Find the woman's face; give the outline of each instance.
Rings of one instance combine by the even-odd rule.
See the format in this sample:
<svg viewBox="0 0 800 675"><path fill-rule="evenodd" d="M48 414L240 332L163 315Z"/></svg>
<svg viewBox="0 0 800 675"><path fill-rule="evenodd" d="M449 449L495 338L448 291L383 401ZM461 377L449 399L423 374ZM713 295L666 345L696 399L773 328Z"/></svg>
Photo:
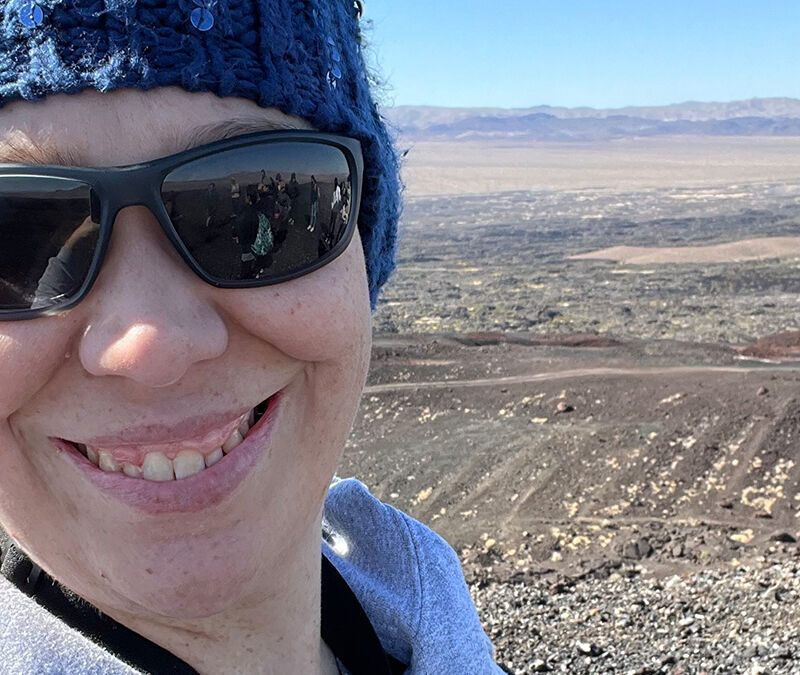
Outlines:
<svg viewBox="0 0 800 675"><path fill-rule="evenodd" d="M264 581L289 568L299 548L311 541L319 552L318 520L322 501L351 424L368 366L370 318L363 254L357 235L343 255L312 274L272 287L243 290L216 289L197 278L175 252L153 216L145 207L129 207L118 213L108 254L92 291L78 306L63 315L0 325L0 521L37 562L68 587L98 605L133 614L153 613L176 617L209 616L257 594ZM209 142L208 127L240 119L248 126L302 126L302 122L242 100L164 89L148 92L92 93L54 97L39 103L17 103L0 110L0 161L52 162L47 156L63 156L80 165L122 165L178 152L195 136ZM114 453L174 455L180 449L205 454L258 404L270 399L269 412L240 445L218 463L186 479L162 483L104 472L74 450L73 443L87 443Z"/></svg>

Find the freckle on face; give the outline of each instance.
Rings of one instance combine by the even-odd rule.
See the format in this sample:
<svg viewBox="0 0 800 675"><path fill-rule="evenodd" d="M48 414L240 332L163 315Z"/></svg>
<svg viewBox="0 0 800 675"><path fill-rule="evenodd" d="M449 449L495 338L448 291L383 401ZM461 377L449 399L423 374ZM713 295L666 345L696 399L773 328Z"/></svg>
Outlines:
<svg viewBox="0 0 800 675"><path fill-rule="evenodd" d="M224 353L191 365L183 379L159 389L118 376L92 374L78 359L85 328L121 319L119 295L112 292L124 262L112 254L124 250L125 238L115 238L93 293L66 316L0 326L0 339L8 335L27 371L24 378L3 371L4 352L0 352L0 406L4 411L0 424L9 425L0 448L0 489L9 491L0 518L24 538L26 550L46 565L62 583L98 606L125 611L144 606L158 613L183 612L182 616L200 616L252 591L251 578L266 577L287 558L286 547L296 540L298 531L310 531L354 412L368 361L369 309L361 249L357 234L350 249L330 265L280 287L227 293L203 284L179 265L168 268L176 283L140 296L159 298L160 305L144 307L157 313L166 303L159 295L180 290L190 309L214 313L225 325L230 340ZM69 438L97 422L94 434L113 433L158 412L178 417L257 403L284 375L293 388L287 402L286 428L264 456L264 469L236 495L236 502L198 519L168 518L154 523L93 493L79 475L72 475L46 440L48 435ZM162 144L174 129L230 119L230 100L218 109L219 99L177 95L155 104L157 93L120 97L121 103L102 110L80 95L63 99L64 108L52 113L49 101L19 109L27 129L43 127L57 117L69 131L58 142L73 142L86 151L87 164L108 165L150 159L175 151ZM136 233L139 249L156 255L138 258L128 277L144 288L154 271L146 265L155 258L171 266L172 249L159 230L131 215L114 233ZM120 122L119 109L127 120L157 111L156 130L171 132L138 137ZM84 133L89 116L99 128L97 137ZM0 111L0 141L7 121L8 108ZM120 141L112 145L98 140L117 136ZM15 486L2 479L15 471ZM19 380L17 389L9 388L9 379ZM136 97L151 101L144 108Z"/></svg>

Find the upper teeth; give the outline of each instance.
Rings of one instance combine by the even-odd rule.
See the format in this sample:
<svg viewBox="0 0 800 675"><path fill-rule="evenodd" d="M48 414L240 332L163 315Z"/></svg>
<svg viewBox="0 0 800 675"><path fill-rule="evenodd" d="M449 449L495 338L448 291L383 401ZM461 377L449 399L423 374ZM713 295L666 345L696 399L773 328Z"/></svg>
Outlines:
<svg viewBox="0 0 800 675"><path fill-rule="evenodd" d="M216 463L240 444L256 420L253 410L244 416L239 424L221 446L205 453L195 450L181 450L172 460L160 452L152 452L145 454L141 467L124 461L121 465L107 450L100 450L89 445L77 444L79 451L103 471L111 473L120 472L131 478L141 478L152 481L161 482L185 478L195 474Z"/></svg>
<svg viewBox="0 0 800 675"><path fill-rule="evenodd" d="M175 476L173 465L173 461L169 460L164 454L157 452L147 453L142 464L143 478L149 480L159 482L173 480Z"/></svg>
<svg viewBox="0 0 800 675"><path fill-rule="evenodd" d="M221 448L226 454L232 450L237 446L243 441L243 437L237 428L226 441L222 444Z"/></svg>

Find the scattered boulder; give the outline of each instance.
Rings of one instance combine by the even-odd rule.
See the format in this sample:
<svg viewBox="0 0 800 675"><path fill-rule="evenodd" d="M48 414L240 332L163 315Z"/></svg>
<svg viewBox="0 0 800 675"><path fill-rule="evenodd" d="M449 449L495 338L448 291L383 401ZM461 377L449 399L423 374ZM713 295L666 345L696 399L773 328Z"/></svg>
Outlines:
<svg viewBox="0 0 800 675"><path fill-rule="evenodd" d="M770 537L770 541L782 543L786 543L791 544L797 543L796 537L784 531L774 533Z"/></svg>
<svg viewBox="0 0 800 675"><path fill-rule="evenodd" d="M633 560L638 559L638 549L635 542L630 541L625 543L622 547L621 552L622 557L626 559Z"/></svg>
<svg viewBox="0 0 800 675"><path fill-rule="evenodd" d="M576 645L578 652L586 656L597 657L603 654L604 650L600 647L594 643L586 642L582 641L578 641Z"/></svg>
<svg viewBox="0 0 800 675"><path fill-rule="evenodd" d="M642 537L637 540L628 541L623 545L622 552L622 557L632 560L640 560L649 557L655 551L647 538Z"/></svg>
<svg viewBox="0 0 800 675"><path fill-rule="evenodd" d="M646 558L650 556L655 551L647 538L640 538L637 543L637 550L638 550L640 559Z"/></svg>
<svg viewBox="0 0 800 675"><path fill-rule="evenodd" d="M562 315L561 311L548 307L543 307L538 310L535 319L538 322L551 321L556 318Z"/></svg>

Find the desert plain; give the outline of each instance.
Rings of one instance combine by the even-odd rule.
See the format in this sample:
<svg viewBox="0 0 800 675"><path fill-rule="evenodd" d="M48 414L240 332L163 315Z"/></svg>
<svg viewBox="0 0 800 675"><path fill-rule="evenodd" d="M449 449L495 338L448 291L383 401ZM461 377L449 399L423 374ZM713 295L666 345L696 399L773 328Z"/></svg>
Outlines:
<svg viewBox="0 0 800 675"><path fill-rule="evenodd" d="M800 320L800 137L670 137L589 143L461 141L408 142L403 172L407 187L396 271L375 313L372 367L356 424L338 473L363 480L375 495L429 525L455 547L499 661L512 672L639 673L800 673L800 452Z"/></svg>

